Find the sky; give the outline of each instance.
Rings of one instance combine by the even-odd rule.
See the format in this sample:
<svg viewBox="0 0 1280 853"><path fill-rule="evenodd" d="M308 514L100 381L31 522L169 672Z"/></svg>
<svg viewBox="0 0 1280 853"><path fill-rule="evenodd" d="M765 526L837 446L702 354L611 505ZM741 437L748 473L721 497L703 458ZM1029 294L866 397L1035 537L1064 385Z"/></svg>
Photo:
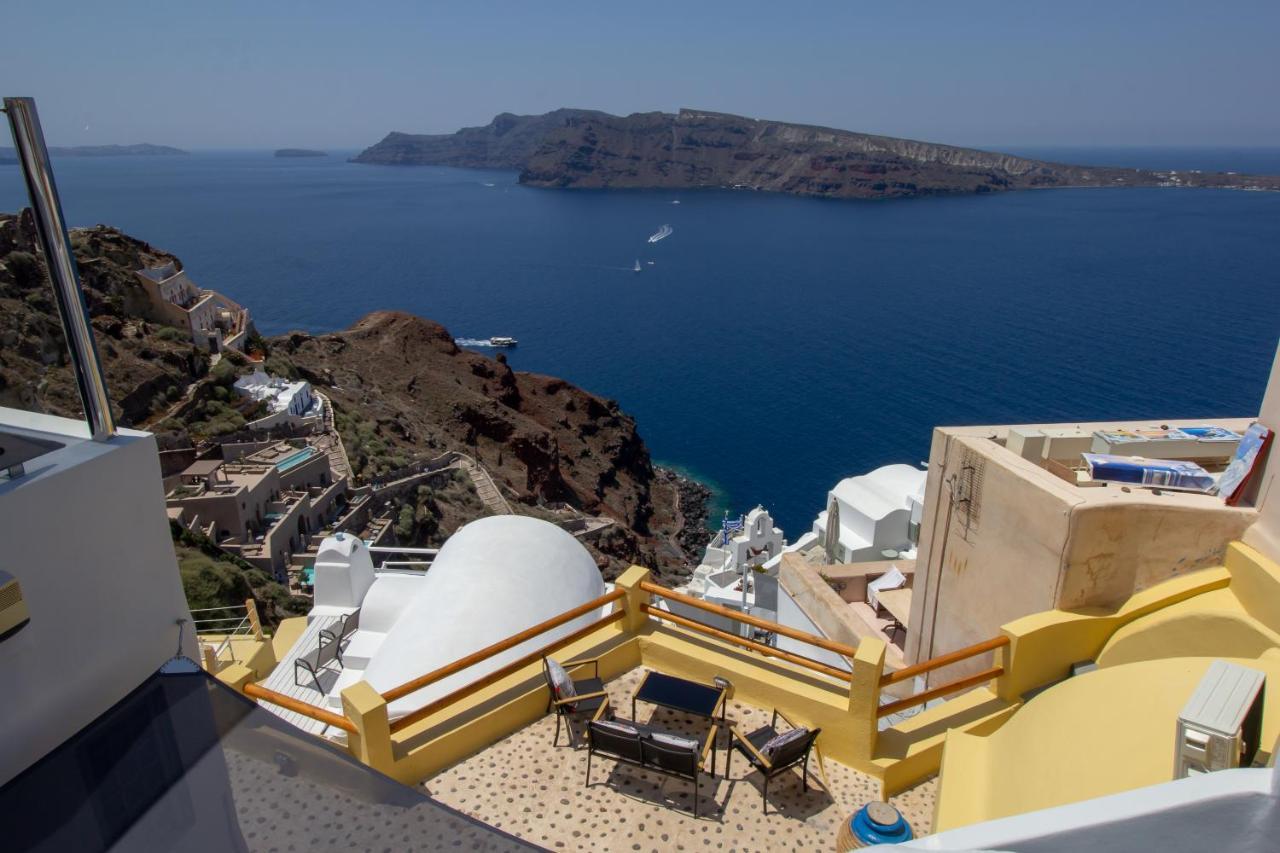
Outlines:
<svg viewBox="0 0 1280 853"><path fill-rule="evenodd" d="M980 2L745 1L729 2L529 3L284 0L25 2L2 0L0 24L6 34L0 56L1 94L35 96L50 145L151 142L188 148L365 147L392 130L435 134L487 123L497 112L538 113L564 106L625 113L690 107L964 145L987 146L1280 146L1280 52L1273 43L1280 26L1280 2L1119 2Z"/></svg>

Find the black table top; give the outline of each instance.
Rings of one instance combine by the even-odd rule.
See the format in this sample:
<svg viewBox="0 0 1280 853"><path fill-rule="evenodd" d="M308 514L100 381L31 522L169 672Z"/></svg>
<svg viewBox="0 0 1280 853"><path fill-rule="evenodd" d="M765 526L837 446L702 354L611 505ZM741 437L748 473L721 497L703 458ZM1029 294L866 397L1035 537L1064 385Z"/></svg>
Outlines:
<svg viewBox="0 0 1280 853"><path fill-rule="evenodd" d="M723 696L723 689L649 670L634 699L706 717L712 717Z"/></svg>

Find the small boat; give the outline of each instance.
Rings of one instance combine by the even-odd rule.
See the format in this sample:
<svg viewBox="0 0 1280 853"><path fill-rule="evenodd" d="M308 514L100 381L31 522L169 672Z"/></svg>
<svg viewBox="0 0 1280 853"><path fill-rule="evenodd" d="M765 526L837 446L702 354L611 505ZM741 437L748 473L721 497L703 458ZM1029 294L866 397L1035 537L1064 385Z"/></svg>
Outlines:
<svg viewBox="0 0 1280 853"><path fill-rule="evenodd" d="M488 339L489 346L496 347L515 347L518 343L517 339L512 337L498 336L493 336Z"/></svg>
<svg viewBox="0 0 1280 853"><path fill-rule="evenodd" d="M637 273L641 272L641 267L640 263L638 259L636 259L634 267L633 272Z"/></svg>

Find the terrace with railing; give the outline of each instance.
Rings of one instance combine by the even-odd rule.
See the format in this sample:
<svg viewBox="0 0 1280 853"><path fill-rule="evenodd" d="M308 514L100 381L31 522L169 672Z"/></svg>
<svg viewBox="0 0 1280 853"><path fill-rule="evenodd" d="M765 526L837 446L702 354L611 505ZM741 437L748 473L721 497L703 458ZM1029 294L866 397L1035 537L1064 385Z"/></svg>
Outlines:
<svg viewBox="0 0 1280 853"><path fill-rule="evenodd" d="M649 581L649 570L634 566L604 595L381 693L363 679L341 690L342 714L300 696L288 696L257 683L267 674L247 666L228 666L219 676L253 698L310 720L367 764L410 785L424 782L448 803L441 788L478 771L476 763L494 764L493 751L522 755L531 779L549 772L562 787L568 801L581 805L608 796L598 785L579 788L574 777L585 757L573 750L553 749L542 658L569 660L594 656L615 710L623 708L628 690L647 668L708 685L721 678L732 686L731 723L741 729L776 709L798 725L822 729L816 748L824 782L807 791L799 784L775 783L781 818L804 816L806 829L790 827L816 843L813 827L834 829L849 811L871 799L894 795L920 830L929 826L931 794L947 729L979 730L1008 714L1016 702L1000 699L991 683L1005 674L1000 661L984 666L979 675L959 677L915 693L921 676L965 660L1003 654L1010 640L1005 635L895 672L884 667L885 643L869 638L855 647L686 596ZM848 659L849 671L670 612L667 601L762 631L777 634ZM722 779L702 791L707 813L725 818L758 810L741 779ZM703 832L684 812L661 812L681 832ZM417 705L413 694L446 681L445 692ZM593 613L597 617L563 637L555 630ZM512 650L522 654L495 668L478 666ZM727 731L716 735L720 751L729 748ZM663 725L687 726L692 721L679 716ZM905 720L901 712L922 706L926 709ZM935 701L968 690L947 703ZM685 790L673 782L668 793Z"/></svg>

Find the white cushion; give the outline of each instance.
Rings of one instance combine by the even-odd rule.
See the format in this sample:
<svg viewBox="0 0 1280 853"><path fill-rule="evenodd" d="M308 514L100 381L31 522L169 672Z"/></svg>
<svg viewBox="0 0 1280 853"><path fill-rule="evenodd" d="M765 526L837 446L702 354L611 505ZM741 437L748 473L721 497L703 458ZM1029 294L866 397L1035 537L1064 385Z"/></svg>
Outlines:
<svg viewBox="0 0 1280 853"><path fill-rule="evenodd" d="M622 722L606 720L595 721L596 726L621 734L630 735L637 735L637 730L635 726Z"/></svg>
<svg viewBox="0 0 1280 853"><path fill-rule="evenodd" d="M576 696L576 689L571 678L563 666L553 659L547 658L546 662L557 700L562 700Z"/></svg>
<svg viewBox="0 0 1280 853"><path fill-rule="evenodd" d="M800 727L776 735L766 742L760 749L761 754L771 762L777 751L782 747L795 741L800 740L808 736L809 732L808 728Z"/></svg>
<svg viewBox="0 0 1280 853"><path fill-rule="evenodd" d="M652 732L649 737L653 742L676 748L687 749L697 749L699 745L695 739L683 736L661 732Z"/></svg>

